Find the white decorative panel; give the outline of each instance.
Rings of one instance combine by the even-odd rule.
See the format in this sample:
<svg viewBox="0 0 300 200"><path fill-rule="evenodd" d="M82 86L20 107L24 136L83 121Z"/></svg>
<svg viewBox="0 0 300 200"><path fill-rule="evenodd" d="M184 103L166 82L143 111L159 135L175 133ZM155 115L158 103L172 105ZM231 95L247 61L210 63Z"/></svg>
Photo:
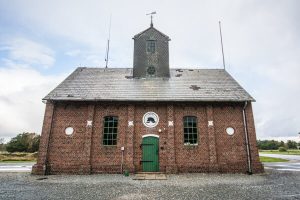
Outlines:
<svg viewBox="0 0 300 200"><path fill-rule="evenodd" d="M134 126L134 125L133 121L128 121L128 126Z"/></svg>

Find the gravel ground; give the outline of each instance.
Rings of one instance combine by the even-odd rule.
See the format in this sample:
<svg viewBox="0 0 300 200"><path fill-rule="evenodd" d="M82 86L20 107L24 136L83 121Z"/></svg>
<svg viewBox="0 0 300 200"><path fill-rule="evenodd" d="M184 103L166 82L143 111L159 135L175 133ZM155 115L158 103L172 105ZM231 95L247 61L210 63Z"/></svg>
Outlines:
<svg viewBox="0 0 300 200"><path fill-rule="evenodd" d="M147 180L140 181L136 180L132 180L133 176L127 177L120 175L55 175L47 176L45 180L43 176L35 176L28 173L0 173L0 199L300 199L300 172L288 172L269 170L264 174L250 176L241 174L188 174L170 175L167 180Z"/></svg>

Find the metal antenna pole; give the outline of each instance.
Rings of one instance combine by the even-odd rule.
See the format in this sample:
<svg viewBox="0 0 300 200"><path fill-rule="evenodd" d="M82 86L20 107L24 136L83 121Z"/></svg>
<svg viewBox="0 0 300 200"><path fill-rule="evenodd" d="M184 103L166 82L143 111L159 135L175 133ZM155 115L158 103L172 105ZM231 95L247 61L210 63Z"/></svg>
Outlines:
<svg viewBox="0 0 300 200"><path fill-rule="evenodd" d="M109 27L108 38L107 42L106 55L105 62L106 60L106 67L104 68L108 68L109 53L109 47L110 39L111 25L111 14L110 16Z"/></svg>
<svg viewBox="0 0 300 200"><path fill-rule="evenodd" d="M221 46L222 51L223 65L224 70L226 70L225 65L224 51L223 46L222 34L221 27L221 23L219 20L219 28L220 32Z"/></svg>

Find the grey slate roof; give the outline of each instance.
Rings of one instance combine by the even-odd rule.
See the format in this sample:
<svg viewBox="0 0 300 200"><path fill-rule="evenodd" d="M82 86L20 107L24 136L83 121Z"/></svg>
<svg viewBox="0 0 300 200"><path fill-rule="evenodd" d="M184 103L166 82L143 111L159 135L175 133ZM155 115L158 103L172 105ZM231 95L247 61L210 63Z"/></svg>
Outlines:
<svg viewBox="0 0 300 200"><path fill-rule="evenodd" d="M79 67L68 77L44 98L44 100L61 100L84 101L191 101L228 102L255 101L225 70L221 69L170 69L171 78L132 78L132 68L91 68Z"/></svg>

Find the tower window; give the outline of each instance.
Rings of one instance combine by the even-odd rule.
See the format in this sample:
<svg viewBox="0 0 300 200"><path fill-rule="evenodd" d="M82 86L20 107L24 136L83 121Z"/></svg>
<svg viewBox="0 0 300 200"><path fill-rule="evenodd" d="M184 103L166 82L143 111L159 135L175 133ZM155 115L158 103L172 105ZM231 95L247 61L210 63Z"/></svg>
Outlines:
<svg viewBox="0 0 300 200"><path fill-rule="evenodd" d="M156 45L155 41L150 40L152 41L147 41L147 52L151 53L155 53L156 49Z"/></svg>
<svg viewBox="0 0 300 200"><path fill-rule="evenodd" d="M154 66L149 66L147 69L147 74L151 76L154 76L156 71Z"/></svg>

